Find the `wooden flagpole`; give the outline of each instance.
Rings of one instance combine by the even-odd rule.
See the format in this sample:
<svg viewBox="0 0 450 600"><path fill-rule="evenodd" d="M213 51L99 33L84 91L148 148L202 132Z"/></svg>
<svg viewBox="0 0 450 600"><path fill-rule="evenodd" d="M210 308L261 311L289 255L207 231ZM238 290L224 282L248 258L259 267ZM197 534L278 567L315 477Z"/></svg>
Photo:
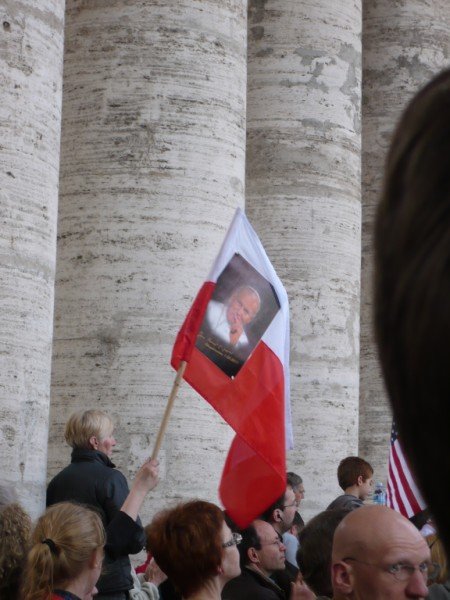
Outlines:
<svg viewBox="0 0 450 600"><path fill-rule="evenodd" d="M173 405L179 389L180 383L187 365L187 361L181 361L176 375L168 401L166 407L162 421L160 426L155 444L152 455L152 459L156 459L159 453L165 433L168 423Z"/></svg>

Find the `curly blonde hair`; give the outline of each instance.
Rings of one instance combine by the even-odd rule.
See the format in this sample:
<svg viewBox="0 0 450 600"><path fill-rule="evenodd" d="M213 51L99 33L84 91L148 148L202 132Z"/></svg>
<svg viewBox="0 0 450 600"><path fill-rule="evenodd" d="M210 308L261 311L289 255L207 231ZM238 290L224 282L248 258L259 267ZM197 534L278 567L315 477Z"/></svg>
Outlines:
<svg viewBox="0 0 450 600"><path fill-rule="evenodd" d="M13 600L19 597L19 589L20 579L23 569L30 540L31 528L31 520L29 516L21 506L16 502L5 506L0 509L0 598L6 598Z"/></svg>

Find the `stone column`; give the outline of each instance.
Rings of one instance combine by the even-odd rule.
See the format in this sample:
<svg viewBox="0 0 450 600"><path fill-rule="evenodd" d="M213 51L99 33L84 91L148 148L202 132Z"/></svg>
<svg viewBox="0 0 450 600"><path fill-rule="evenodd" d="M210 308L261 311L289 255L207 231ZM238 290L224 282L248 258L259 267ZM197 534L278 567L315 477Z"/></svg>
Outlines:
<svg viewBox="0 0 450 600"><path fill-rule="evenodd" d="M307 493L302 512L309 516L325 507L339 493L335 469L341 458L357 452L358 432L358 392L360 253L360 146L361 0L320 1L313 3L286 0L262 2L251 0L249 13L247 122L248 132L246 182L247 211L288 291L291 309L291 389L295 448L288 458L288 466L303 476Z"/></svg>
<svg viewBox="0 0 450 600"><path fill-rule="evenodd" d="M375 466L375 478L386 480L392 418L380 372L376 349L373 337L372 302L373 254L372 233L376 207L381 189L385 158L396 122L411 97L436 73L448 65L450 54L450 4L445 0L402 0L394 3L387 0L376 2L364 1L363 42L364 47L362 125L362 259L360 391L360 452Z"/></svg>
<svg viewBox="0 0 450 600"><path fill-rule="evenodd" d="M2 3L0 25L0 135L2 150L0 154L1 183L0 274L0 436L2 480L11 482L16 488L23 505L34 517L43 509L46 474L54 284L61 106L64 0L27 0L19 3L11 0Z"/></svg>
<svg viewBox="0 0 450 600"><path fill-rule="evenodd" d="M96 0L89 3L67 0L60 209L52 393L52 419L54 436L50 441L50 475L69 462L69 451L63 441L63 426L71 412L96 406L113 414L119 442L114 461L128 476L150 454L174 376L169 364L174 338L218 250L236 206L243 206L245 173L246 3L236 0L224 3L211 0L152 1ZM216 498L218 482L232 432L205 402L183 383L160 455L162 481L143 513L145 518L168 501L184 497Z"/></svg>

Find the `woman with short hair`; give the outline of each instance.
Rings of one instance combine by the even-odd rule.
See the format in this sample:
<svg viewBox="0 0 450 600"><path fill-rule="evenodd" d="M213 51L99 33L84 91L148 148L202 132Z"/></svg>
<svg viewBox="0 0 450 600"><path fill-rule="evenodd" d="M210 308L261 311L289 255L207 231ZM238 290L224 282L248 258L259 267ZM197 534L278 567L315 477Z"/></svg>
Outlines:
<svg viewBox="0 0 450 600"><path fill-rule="evenodd" d="M68 420L65 431L65 439L73 449L70 464L51 480L47 490L47 506L64 501L73 501L94 507L100 512L108 537L105 553L105 570L98 583L99 592L98 597L110 600L125 600L133 584L129 554L134 554L142 550L145 544L145 534L136 511L132 514L122 509L129 494L128 484L123 474L115 468L111 458L115 444L113 422L107 414L98 410L89 410L73 414ZM144 495L141 494L139 506L146 492L157 484L156 474L153 482L145 486ZM156 466L156 461L148 461L147 468L153 462Z"/></svg>
<svg viewBox="0 0 450 600"><path fill-rule="evenodd" d="M70 503L61 503L49 508L38 520L33 533L25 571L22 600L91 600L97 590L95 586L101 572L103 557L103 547L105 543L105 533L100 517L93 511L82 506Z"/></svg>
<svg viewBox="0 0 450 600"><path fill-rule="evenodd" d="M226 582L240 574L239 557L237 546L241 539L240 534L233 534L225 522L223 512L215 505L204 501L196 500L181 504L172 509L163 511L157 515L146 529L147 535L147 547L152 553L158 565L181 593L184 600L220 600L222 589Z"/></svg>
<svg viewBox="0 0 450 600"><path fill-rule="evenodd" d="M65 438L68 444L73 448L82 448L100 450L109 456L116 442L113 436L114 425L112 420L105 412L98 410L88 410L72 414L67 423L65 429Z"/></svg>

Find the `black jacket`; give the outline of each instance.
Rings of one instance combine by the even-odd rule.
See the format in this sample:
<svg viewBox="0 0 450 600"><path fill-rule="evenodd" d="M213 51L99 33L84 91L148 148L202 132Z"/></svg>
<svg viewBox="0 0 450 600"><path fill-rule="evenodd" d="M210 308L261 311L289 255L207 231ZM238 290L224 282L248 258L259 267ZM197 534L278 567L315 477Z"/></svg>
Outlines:
<svg viewBox="0 0 450 600"><path fill-rule="evenodd" d="M251 569L244 567L242 570L241 575L229 581L224 587L222 593L222 600L285 600L286 596L282 589L277 586L272 580Z"/></svg>
<svg viewBox="0 0 450 600"><path fill-rule="evenodd" d="M127 591L133 587L133 581L131 575L131 567L128 555L141 551L145 544L145 534L139 519L137 523L119 511L129 492L126 479L105 454L99 451L84 449L74 449L72 453L72 463L52 479L47 489L47 507L62 501L72 501L90 506L100 513L107 532L107 543L105 547L105 557L101 576L97 584L100 593Z"/></svg>

